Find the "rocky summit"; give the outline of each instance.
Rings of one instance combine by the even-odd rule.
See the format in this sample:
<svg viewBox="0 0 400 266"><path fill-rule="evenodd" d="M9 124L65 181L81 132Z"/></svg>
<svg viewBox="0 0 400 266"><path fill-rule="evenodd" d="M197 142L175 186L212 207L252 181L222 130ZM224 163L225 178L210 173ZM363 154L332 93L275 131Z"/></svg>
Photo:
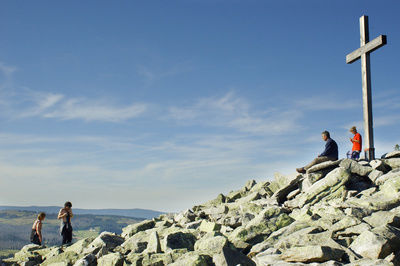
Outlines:
<svg viewBox="0 0 400 266"><path fill-rule="evenodd" d="M318 164L309 169L306 174L296 174L289 176L276 174L274 180L257 183L253 180L248 181L240 190L218 195L215 199L176 214L162 215L154 219L127 226L120 235L104 232L95 238L86 238L69 246L43 247L31 244L24 247L11 258L3 260L2 265L167 265L243 265L400 265L400 151L395 151L387 154L381 159L369 162L346 159Z"/></svg>

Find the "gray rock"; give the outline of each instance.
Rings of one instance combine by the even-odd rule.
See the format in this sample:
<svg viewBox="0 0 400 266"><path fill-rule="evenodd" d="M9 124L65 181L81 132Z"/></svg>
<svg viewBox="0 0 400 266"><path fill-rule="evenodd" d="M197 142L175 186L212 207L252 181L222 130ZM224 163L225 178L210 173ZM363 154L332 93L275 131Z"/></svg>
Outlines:
<svg viewBox="0 0 400 266"><path fill-rule="evenodd" d="M192 265L195 266L204 266L213 265L212 260L212 259L209 255L197 253L198 252L188 252L179 258L173 263L167 265L174 266Z"/></svg>
<svg viewBox="0 0 400 266"><path fill-rule="evenodd" d="M205 235L205 236L197 241L196 242L194 248L195 251L207 251L207 254L211 254L217 252L222 251L223 248L229 246L229 242L227 238L224 236L213 236Z"/></svg>
<svg viewBox="0 0 400 266"><path fill-rule="evenodd" d="M375 170L371 171L372 172L368 174L368 178L375 184L377 184L376 181L378 179L383 175L385 174L381 171L373 169Z"/></svg>
<svg viewBox="0 0 400 266"><path fill-rule="evenodd" d="M389 159L384 159L383 162L387 165L391 167L391 169L395 169L400 168L400 158L391 158Z"/></svg>
<svg viewBox="0 0 400 266"><path fill-rule="evenodd" d="M370 161L370 164L373 169L381 171L385 173L388 173L386 172L390 171L390 167L389 167L381 160L374 160Z"/></svg>
<svg viewBox="0 0 400 266"><path fill-rule="evenodd" d="M290 201L285 202L285 205L292 208L301 208L306 204L310 204L312 205L324 198L327 199L337 198L337 197L341 198L345 190L344 184L349 180L350 176L349 171L344 168L340 167L330 172L326 177L320 180L315 183L306 191L304 191L294 199Z"/></svg>
<svg viewBox="0 0 400 266"><path fill-rule="evenodd" d="M248 180L246 183L245 188L248 192L249 191L258 183L254 180Z"/></svg>
<svg viewBox="0 0 400 266"><path fill-rule="evenodd" d="M229 193L226 198L226 202L233 202L242 197L242 195L241 191L233 191Z"/></svg>
<svg viewBox="0 0 400 266"><path fill-rule="evenodd" d="M220 253L216 254L213 255L213 261L215 265L216 266L228 266L233 265L250 266L254 266L256 265L254 261L253 261L242 253L238 251L235 249L228 247L224 247Z"/></svg>
<svg viewBox="0 0 400 266"><path fill-rule="evenodd" d="M391 152L390 152L385 155L385 159L396 158L400 158L400 151L393 151Z"/></svg>
<svg viewBox="0 0 400 266"><path fill-rule="evenodd" d="M98 259L98 261L97 261L99 266L123 266L125 261L123 256L119 253L110 253Z"/></svg>
<svg viewBox="0 0 400 266"><path fill-rule="evenodd" d="M384 258L391 253L391 249L388 240L382 236L381 236L370 231L365 231L358 236L349 247L351 249L356 253L363 257L373 259L379 259Z"/></svg>
<svg viewBox="0 0 400 266"><path fill-rule="evenodd" d="M336 232L336 235L343 236L356 236L366 231L370 231L372 228L369 224L365 223L362 223L357 225L349 227L342 231L338 232Z"/></svg>
<svg viewBox="0 0 400 266"><path fill-rule="evenodd" d="M353 207L349 207L351 208L346 208L344 211L346 215L351 216L353 216L359 219L361 219L371 214L372 212L370 210L361 208Z"/></svg>
<svg viewBox="0 0 400 266"><path fill-rule="evenodd" d="M290 262L302 262L306 263L315 262L325 262L331 260L341 260L342 256L344 255L344 251L341 249L337 249L326 246L315 245L317 246L294 247L284 251L282 253L280 256L283 260Z"/></svg>
<svg viewBox="0 0 400 266"><path fill-rule="evenodd" d="M356 261L349 264L346 264L346 266L394 266L393 263L390 262L383 259L372 259L364 258L366 259L361 259Z"/></svg>
<svg viewBox="0 0 400 266"><path fill-rule="evenodd" d="M372 172L373 168L369 166L363 166L356 161L351 159L345 159L340 162L339 166L349 170L352 173L356 174L360 176L368 176L369 173Z"/></svg>
<svg viewBox="0 0 400 266"><path fill-rule="evenodd" d="M383 184L388 180L400 176L400 169L396 169L391 171L386 174L380 176L373 182L377 185L381 185Z"/></svg>
<svg viewBox="0 0 400 266"><path fill-rule="evenodd" d="M336 160L338 161L327 161L313 166L307 170L307 172L308 174L327 169L327 170L331 170L335 168L340 165L341 160Z"/></svg>
<svg viewBox="0 0 400 266"><path fill-rule="evenodd" d="M104 247L110 250L111 250L124 243L124 238L113 233L107 232L102 232L97 238L92 241L88 247Z"/></svg>
<svg viewBox="0 0 400 266"><path fill-rule="evenodd" d="M199 228L202 222L202 220L197 220L199 221L195 221L187 224L185 226L186 229L195 229Z"/></svg>
<svg viewBox="0 0 400 266"><path fill-rule="evenodd" d="M96 266L97 264L97 260L96 256L92 254L89 254L84 257L78 260L74 265L75 266Z"/></svg>
<svg viewBox="0 0 400 266"><path fill-rule="evenodd" d="M147 245L147 247L145 251L147 253L160 253L161 251L161 246L159 237L157 231L155 231L150 234L149 241Z"/></svg>
<svg viewBox="0 0 400 266"><path fill-rule="evenodd" d="M373 227L378 227L384 225L389 225L400 228L400 214L392 213L394 212L384 211L377 211L379 212L372 213L371 216L365 217L363 220L369 224Z"/></svg>
<svg viewBox="0 0 400 266"><path fill-rule="evenodd" d="M347 216L345 217L333 225L330 229L333 232L339 231L347 228L350 227L360 224L361 222L360 220L354 217L350 216Z"/></svg>
<svg viewBox="0 0 400 266"><path fill-rule="evenodd" d="M83 253L84 251L95 238L93 237L88 237L90 238L85 238L78 241L70 246L66 248L65 249L66 252L71 251L75 252L76 253Z"/></svg>
<svg viewBox="0 0 400 266"><path fill-rule="evenodd" d="M69 252L64 252L59 254L59 255L51 257L45 260L41 265L45 266L49 265L53 265L54 263L58 263L62 262L67 264L68 265L72 265L78 260L80 255L72 251L67 251Z"/></svg>
<svg viewBox="0 0 400 266"><path fill-rule="evenodd" d="M175 233L171 233L166 236L163 241L162 248L164 252L170 251L174 249L182 249L184 248L188 250L193 251L196 240L195 236L190 233L176 232Z"/></svg>
<svg viewBox="0 0 400 266"><path fill-rule="evenodd" d="M221 225L216 223L207 221L208 220L203 220L200 225L199 230L202 232L207 232L220 231L221 227Z"/></svg>
<svg viewBox="0 0 400 266"><path fill-rule="evenodd" d="M174 221L182 225L185 224L192 222L195 220L196 216L193 212L193 211L189 209L185 211L178 214L174 217Z"/></svg>
<svg viewBox="0 0 400 266"><path fill-rule="evenodd" d="M145 221L138 223L130 225L122 229L122 233L121 236L125 238L130 237L135 234L141 231L145 231L145 230L153 228L155 226L155 222L152 220L145 220Z"/></svg>
<svg viewBox="0 0 400 266"><path fill-rule="evenodd" d="M269 236L273 232L292 223L294 220L290 217L289 217L284 209L277 207L270 207L265 209L259 214L251 221L245 226L239 227L234 230L229 236L229 240L232 242L237 239L249 243L256 244L263 241L265 237Z"/></svg>
<svg viewBox="0 0 400 266"><path fill-rule="evenodd" d="M287 200L287 196L293 191L297 189L298 189L300 184L303 179L303 175L299 174L296 174L285 180L286 182L281 184L279 189L274 193L272 197L276 198L278 203L282 203L286 201Z"/></svg>
<svg viewBox="0 0 400 266"><path fill-rule="evenodd" d="M147 247L149 239L148 234L149 232L142 231L134 235L126 240L121 246L121 247L124 252L124 253L130 251L136 253L140 253L144 251Z"/></svg>
<svg viewBox="0 0 400 266"><path fill-rule="evenodd" d="M299 193L300 195L300 189L297 189L291 192L287 195L287 199L290 200L297 196Z"/></svg>
<svg viewBox="0 0 400 266"><path fill-rule="evenodd" d="M384 225L372 229L371 231L376 234L381 236L388 240L389 245L392 252L396 252L400 250L400 229L394 227L389 225Z"/></svg>
<svg viewBox="0 0 400 266"><path fill-rule="evenodd" d="M250 193L257 192L261 195L265 197L268 197L272 195L273 193L269 188L270 182L268 181L264 181L266 182L260 182L256 184L256 185L251 188Z"/></svg>
<svg viewBox="0 0 400 266"><path fill-rule="evenodd" d="M261 195L257 192L253 192L251 193L246 196L241 198L236 201L239 204L244 204L257 200L261 198Z"/></svg>

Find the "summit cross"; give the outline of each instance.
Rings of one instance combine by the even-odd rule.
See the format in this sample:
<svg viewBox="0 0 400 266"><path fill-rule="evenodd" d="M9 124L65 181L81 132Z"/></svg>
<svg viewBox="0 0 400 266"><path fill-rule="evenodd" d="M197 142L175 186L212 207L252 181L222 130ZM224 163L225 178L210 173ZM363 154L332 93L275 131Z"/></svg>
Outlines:
<svg viewBox="0 0 400 266"><path fill-rule="evenodd" d="M369 42L369 37L368 16L361 16L360 19L360 48L352 52L346 56L346 63L351 64L361 58L362 85L363 101L364 131L365 137L365 144L366 148L365 151L366 159L370 161L375 159L375 152L373 136L373 121L372 110L371 87L370 60L370 53L383 46L386 45L387 41L386 35L381 35Z"/></svg>

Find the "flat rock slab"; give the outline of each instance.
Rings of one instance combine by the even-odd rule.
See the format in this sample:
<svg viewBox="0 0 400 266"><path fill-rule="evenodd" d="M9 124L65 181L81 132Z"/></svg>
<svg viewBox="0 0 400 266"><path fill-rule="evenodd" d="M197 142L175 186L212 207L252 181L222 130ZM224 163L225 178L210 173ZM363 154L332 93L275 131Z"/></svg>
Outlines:
<svg viewBox="0 0 400 266"><path fill-rule="evenodd" d="M327 161L313 166L307 170L307 173L311 173L319 171L326 169L335 168L340 165L341 160L336 160L338 161Z"/></svg>
<svg viewBox="0 0 400 266"><path fill-rule="evenodd" d="M391 171L386 174L380 176L376 178L374 182L376 185L380 185L384 184L387 180L400 176L400 169L396 169Z"/></svg>
<svg viewBox="0 0 400 266"><path fill-rule="evenodd" d="M374 233L370 231L365 231L358 236L352 243L349 248L359 255L365 258L376 259L381 259L385 257L390 254L390 246L388 240L381 236Z"/></svg>
<svg viewBox="0 0 400 266"><path fill-rule="evenodd" d="M113 249L122 244L125 240L124 238L120 236L113 233L107 232L103 232L88 246L91 247L104 247L108 249Z"/></svg>
<svg viewBox="0 0 400 266"><path fill-rule="evenodd" d="M390 152L385 155L385 159L394 158L400 158L400 151L393 151L391 152Z"/></svg>
<svg viewBox="0 0 400 266"><path fill-rule="evenodd" d="M389 159L385 159L383 160L385 164L389 165L392 169L395 169L400 168L400 158L391 158Z"/></svg>
<svg viewBox="0 0 400 266"><path fill-rule="evenodd" d="M384 225L389 225L400 228L400 214L392 213L394 212L384 211L379 211L374 213L373 213L369 216L365 217L363 220L373 227L378 227Z"/></svg>
<svg viewBox="0 0 400 266"><path fill-rule="evenodd" d="M124 237L129 237L141 231L145 231L145 230L153 228L155 226L155 222L152 220L145 220L145 221L138 223L130 225L122 229L122 233L121 236Z"/></svg>
<svg viewBox="0 0 400 266"><path fill-rule="evenodd" d="M337 249L325 246L305 246L303 247L294 247L287 250L283 251L280 257L284 260L288 262L302 262L306 263L317 262L325 262L331 260L340 260L343 255L344 255L344 251L340 249Z"/></svg>

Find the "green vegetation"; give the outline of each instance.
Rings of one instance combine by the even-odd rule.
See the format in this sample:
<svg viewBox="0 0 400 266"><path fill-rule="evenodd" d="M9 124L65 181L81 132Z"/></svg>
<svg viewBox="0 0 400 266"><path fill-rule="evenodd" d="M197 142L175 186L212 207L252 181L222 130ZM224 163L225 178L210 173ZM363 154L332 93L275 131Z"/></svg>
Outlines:
<svg viewBox="0 0 400 266"><path fill-rule="evenodd" d="M9 210L4 210L0 212L0 258L8 257L21 248L29 242L31 227L37 216L37 213L29 211ZM81 214L75 216L72 220L72 225L74 229L74 241L91 236L96 236L103 231L113 232L119 234L122 232L122 228L130 224L136 223L144 219L139 219L119 216L103 215L85 215ZM57 214L48 214L43 224L42 232L44 240L44 244L47 246L52 246L60 244L61 238L59 234L60 222L57 218Z"/></svg>
<svg viewBox="0 0 400 266"><path fill-rule="evenodd" d="M11 250L7 249L9 250L0 250L0 259L5 258L7 258L13 256L13 254L14 254L20 250Z"/></svg>

